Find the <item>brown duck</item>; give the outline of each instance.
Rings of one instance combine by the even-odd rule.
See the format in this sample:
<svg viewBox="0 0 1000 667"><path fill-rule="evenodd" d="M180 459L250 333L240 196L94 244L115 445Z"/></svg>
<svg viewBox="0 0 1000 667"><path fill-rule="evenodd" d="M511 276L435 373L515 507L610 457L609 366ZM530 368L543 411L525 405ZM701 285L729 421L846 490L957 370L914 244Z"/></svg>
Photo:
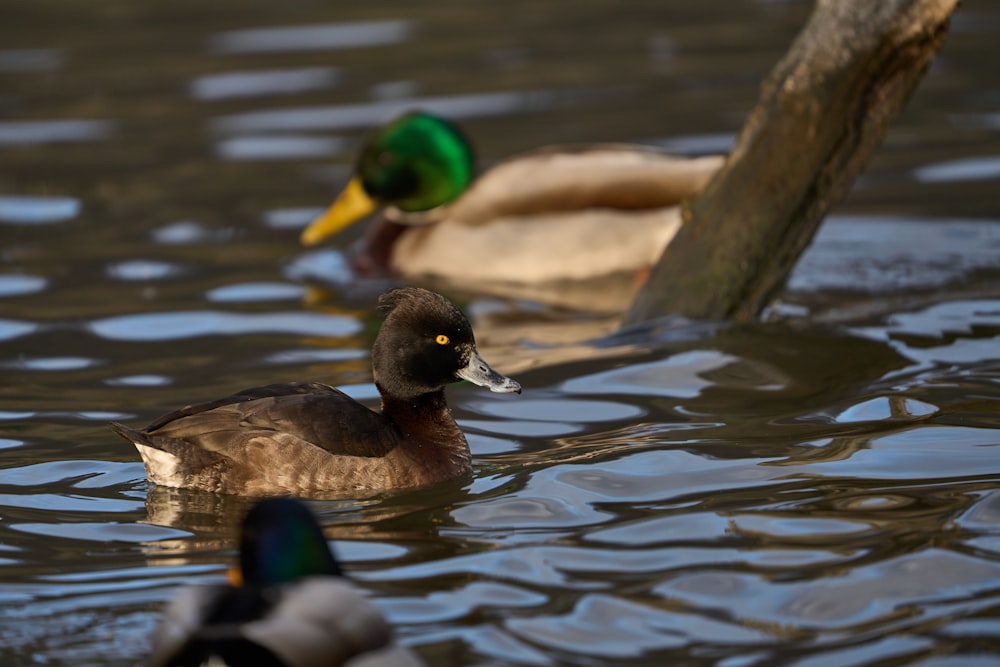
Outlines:
<svg viewBox="0 0 1000 667"><path fill-rule="evenodd" d="M444 387L462 379L500 393L520 392L520 384L494 371L479 355L470 323L457 307L441 295L416 287L392 289L379 298L379 307L387 316L372 348L373 377L381 398L381 413L374 412L337 389L321 383L275 384L248 389L218 400L191 405L161 417L139 431L114 422L112 428L138 448L150 482L166 486L245 495L292 494L314 496L338 496L431 484L468 473L471 468L469 446L445 402Z"/></svg>

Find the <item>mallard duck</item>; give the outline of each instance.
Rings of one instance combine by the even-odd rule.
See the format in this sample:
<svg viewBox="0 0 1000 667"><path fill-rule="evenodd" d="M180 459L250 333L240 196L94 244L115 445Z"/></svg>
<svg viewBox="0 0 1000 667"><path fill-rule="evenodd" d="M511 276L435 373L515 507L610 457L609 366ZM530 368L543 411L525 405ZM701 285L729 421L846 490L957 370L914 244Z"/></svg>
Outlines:
<svg viewBox="0 0 1000 667"><path fill-rule="evenodd" d="M390 289L379 298L379 309L387 315L372 347L373 378L381 397L381 413L373 412L337 389L321 383L275 384L248 389L218 400L191 405L161 417L139 431L112 422L113 429L139 449L149 480L157 484L233 494L266 495L281 493L315 496L334 496L430 484L470 472L470 450L445 401L444 387L462 379L500 393L521 392L519 383L493 370L478 353L472 329L462 312L444 296L416 287Z"/></svg>
<svg viewBox="0 0 1000 667"><path fill-rule="evenodd" d="M342 571L311 512L301 502L288 498L274 498L262 501L250 509L244 520L240 545L240 568L230 584L189 586L181 589L167 606L154 638L148 663L151 667L215 667L252 665L256 667L321 667L375 665L386 667L415 667L423 663L411 652L394 641L392 629L375 605L343 578Z"/></svg>
<svg viewBox="0 0 1000 667"><path fill-rule="evenodd" d="M680 225L679 203L700 191L723 162L723 157L678 158L648 147L614 144L542 149L508 158L476 178L472 146L454 124L427 113L408 113L375 131L362 148L353 179L329 208L302 232L301 243L310 247L381 207L383 213L369 230L365 244L354 260L362 273L385 268L406 277L435 276L465 284L490 282L513 283L577 280L645 269L655 262Z"/></svg>

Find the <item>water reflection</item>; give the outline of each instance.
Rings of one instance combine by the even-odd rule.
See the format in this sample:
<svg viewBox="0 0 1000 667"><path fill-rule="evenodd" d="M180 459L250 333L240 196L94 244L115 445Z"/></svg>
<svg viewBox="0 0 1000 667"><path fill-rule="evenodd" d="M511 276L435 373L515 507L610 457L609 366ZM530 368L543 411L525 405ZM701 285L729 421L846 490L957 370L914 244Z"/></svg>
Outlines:
<svg viewBox="0 0 1000 667"><path fill-rule="evenodd" d="M50 48L32 48L28 49L0 49L0 72L38 73L54 71L60 67L64 60L64 54L62 49Z"/></svg>
<svg viewBox="0 0 1000 667"><path fill-rule="evenodd" d="M176 276L184 271L183 267L169 262L136 259L116 262L107 266L106 273L113 278L126 281L142 281L161 280Z"/></svg>
<svg viewBox="0 0 1000 667"><path fill-rule="evenodd" d="M115 128L115 122L103 120L67 119L65 120L31 121L0 121L0 145L23 145L74 142L100 141L110 138Z"/></svg>
<svg viewBox="0 0 1000 667"><path fill-rule="evenodd" d="M48 283L47 279L41 276L17 275L4 275L0 274L0 298L5 297L28 294L38 292L44 289Z"/></svg>
<svg viewBox="0 0 1000 667"><path fill-rule="evenodd" d="M302 285L272 282L270 283L247 283L227 285L210 290L206 295L209 301L222 303L251 302L259 302L281 300L290 300L301 301L306 292Z"/></svg>
<svg viewBox="0 0 1000 667"><path fill-rule="evenodd" d="M978 158L969 158L924 166L917 169L914 174L919 181L929 183L978 180L994 180L1000 177L1000 157L994 156L987 156Z"/></svg>
<svg viewBox="0 0 1000 667"><path fill-rule="evenodd" d="M398 100L383 100L370 103L330 106L288 108L253 111L215 118L210 125L218 133L257 133L283 131L322 130L340 130L372 127L402 113L416 108L454 119L464 119L539 110L551 106L551 94L541 91L523 92L499 92L446 96L420 97Z"/></svg>
<svg viewBox="0 0 1000 667"><path fill-rule="evenodd" d="M316 313L284 312L263 313L259 314L212 311L201 311L146 313L107 318L90 322L88 329L104 339L119 341L164 341L208 335L230 335L256 333L290 333L310 336L346 336L356 333L360 328L359 324L351 318Z"/></svg>
<svg viewBox="0 0 1000 667"><path fill-rule="evenodd" d="M1000 222L992 220L921 219L880 216L849 217L833 216L820 228L813 246L804 255L790 278L789 286L792 291L836 291L845 290L876 293L895 293L906 290L928 289L966 280L977 271L1000 269Z"/></svg>
<svg viewBox="0 0 1000 667"><path fill-rule="evenodd" d="M38 329L38 325L34 323L0 318L0 340L7 340L20 337L28 334Z"/></svg>
<svg viewBox="0 0 1000 667"><path fill-rule="evenodd" d="M0 195L0 223L24 224L28 225L57 223L72 219L78 216L81 210L81 203L77 198L52 196Z"/></svg>
<svg viewBox="0 0 1000 667"><path fill-rule="evenodd" d="M362 21L331 24L315 24L296 26L268 27L228 31L214 36L210 40L208 49L221 54L252 54L303 51L351 49L399 43L408 39L413 31L412 23L402 20L386 20L382 21Z"/></svg>
<svg viewBox="0 0 1000 667"><path fill-rule="evenodd" d="M189 244L212 241L224 241L232 236L232 232L225 230L213 230L194 220L180 220L166 225L153 231L152 237L157 243L170 245L179 244Z"/></svg>
<svg viewBox="0 0 1000 667"><path fill-rule="evenodd" d="M191 82L191 96L202 101L212 101L233 98L300 93L315 90L325 90L333 87L338 78L339 70L332 67L310 67L294 69L249 71L235 71L199 76Z"/></svg>
<svg viewBox="0 0 1000 667"><path fill-rule="evenodd" d="M291 158L328 157L342 152L345 144L343 140L335 137L325 137L285 135L275 136L244 136L219 141L215 145L216 154L221 158L227 160L286 160Z"/></svg>

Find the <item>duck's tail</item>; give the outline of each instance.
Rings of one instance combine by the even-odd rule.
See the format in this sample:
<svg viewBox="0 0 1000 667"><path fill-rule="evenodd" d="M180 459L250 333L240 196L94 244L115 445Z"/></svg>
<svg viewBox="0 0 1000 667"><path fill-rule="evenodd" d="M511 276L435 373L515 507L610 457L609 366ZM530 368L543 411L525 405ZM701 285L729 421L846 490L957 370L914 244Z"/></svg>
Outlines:
<svg viewBox="0 0 1000 667"><path fill-rule="evenodd" d="M117 422L112 421L110 424L111 428L120 436L124 439L134 444L149 444L147 438L140 432Z"/></svg>
<svg viewBox="0 0 1000 667"><path fill-rule="evenodd" d="M147 476L151 481L168 486L183 486L174 478L179 474L178 458L172 453L167 451L145 433L131 428L117 422L109 422L112 429L124 439L132 443L137 449L147 471Z"/></svg>

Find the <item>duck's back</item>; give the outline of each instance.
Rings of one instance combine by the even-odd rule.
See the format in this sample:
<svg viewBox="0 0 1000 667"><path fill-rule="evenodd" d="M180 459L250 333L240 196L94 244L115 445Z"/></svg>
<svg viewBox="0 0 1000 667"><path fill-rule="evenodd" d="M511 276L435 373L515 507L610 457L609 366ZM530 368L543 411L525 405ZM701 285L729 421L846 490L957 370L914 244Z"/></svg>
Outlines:
<svg viewBox="0 0 1000 667"><path fill-rule="evenodd" d="M401 435L392 423L333 387L318 383L288 383L248 389L219 400L187 406L163 416L139 432L116 423L114 429L138 448L152 482L166 486L194 488L215 492L263 495L281 491L293 493L337 492L353 489L382 488L386 475L396 475L393 453L401 441Z"/></svg>

